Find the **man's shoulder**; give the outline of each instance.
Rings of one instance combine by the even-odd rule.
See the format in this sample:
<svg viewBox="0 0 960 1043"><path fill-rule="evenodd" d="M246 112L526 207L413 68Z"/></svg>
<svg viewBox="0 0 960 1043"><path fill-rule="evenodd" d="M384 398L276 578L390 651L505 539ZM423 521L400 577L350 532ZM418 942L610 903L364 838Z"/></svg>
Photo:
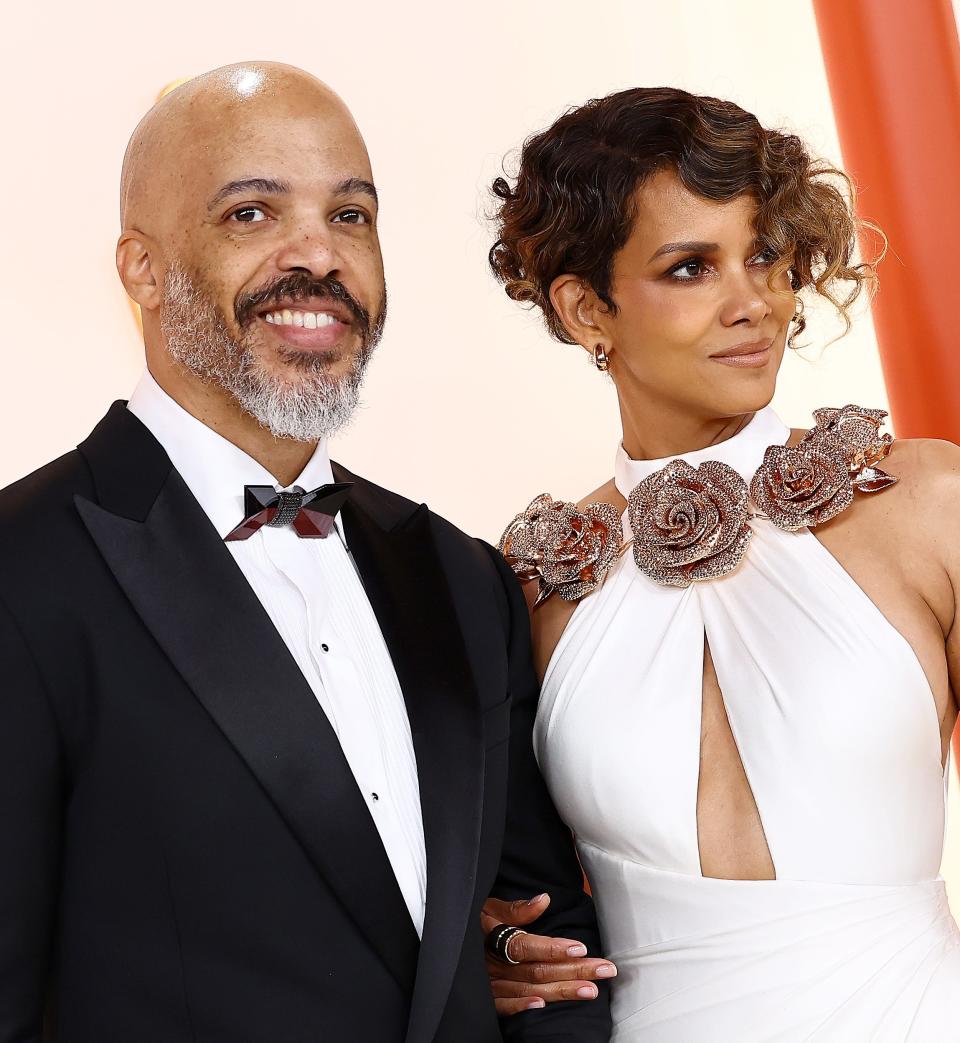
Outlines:
<svg viewBox="0 0 960 1043"><path fill-rule="evenodd" d="M50 599L55 588L76 576L87 540L75 502L76 495L93 499L93 483L81 453L73 450L0 490L0 597L8 606L25 604L35 593Z"/></svg>
<svg viewBox="0 0 960 1043"><path fill-rule="evenodd" d="M31 529L61 517L64 508L72 510L75 495L93 496L93 486L90 472L79 451L72 450L0 490L0 538L13 536L26 529Z"/></svg>
<svg viewBox="0 0 960 1043"><path fill-rule="evenodd" d="M365 499L376 501L380 517L398 525L412 518L420 511L426 511L429 519L431 533L441 553L462 556L476 563L486 570L496 572L492 549L485 542L470 535L433 509L417 500L388 489L351 472L340 464L334 464L335 477L339 480L358 483Z"/></svg>
<svg viewBox="0 0 960 1043"><path fill-rule="evenodd" d="M515 613L526 619L526 613L522 609L523 596L507 563L495 548L485 541L472 536L421 502L384 488L352 473L338 464L334 464L334 475L338 481L353 481L359 486L357 493L367 506L375 502L379 520L401 527L426 514L433 550L439 561L454 603L462 617L474 620L487 614L507 636ZM511 587L515 587L514 596L515 604L511 608Z"/></svg>
<svg viewBox="0 0 960 1043"><path fill-rule="evenodd" d="M361 498L371 504L375 504L377 513L390 523L400 523L403 519L411 516L421 507L417 501L381 486L367 478L356 474L334 460L332 464L335 481L351 483L358 488Z"/></svg>

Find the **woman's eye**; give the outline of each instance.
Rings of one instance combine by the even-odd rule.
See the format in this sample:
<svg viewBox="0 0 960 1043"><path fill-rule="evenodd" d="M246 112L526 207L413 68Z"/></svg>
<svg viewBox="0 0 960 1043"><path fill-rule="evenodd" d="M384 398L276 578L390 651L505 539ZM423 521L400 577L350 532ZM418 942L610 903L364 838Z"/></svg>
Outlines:
<svg viewBox="0 0 960 1043"><path fill-rule="evenodd" d="M679 264L670 270L669 275L678 281L691 281L703 275L706 271L706 265L701 259L690 259Z"/></svg>
<svg viewBox="0 0 960 1043"><path fill-rule="evenodd" d="M254 206L249 206L238 209L230 215L230 219L235 220L241 223L254 223L266 220L266 215L262 208Z"/></svg>
<svg viewBox="0 0 960 1043"><path fill-rule="evenodd" d="M771 247L767 247L756 254L750 259L749 264L759 266L769 266L774 264L778 259L777 252Z"/></svg>
<svg viewBox="0 0 960 1043"><path fill-rule="evenodd" d="M345 210L335 216L334 221L336 222L350 224L363 224L367 223L367 215L358 210Z"/></svg>

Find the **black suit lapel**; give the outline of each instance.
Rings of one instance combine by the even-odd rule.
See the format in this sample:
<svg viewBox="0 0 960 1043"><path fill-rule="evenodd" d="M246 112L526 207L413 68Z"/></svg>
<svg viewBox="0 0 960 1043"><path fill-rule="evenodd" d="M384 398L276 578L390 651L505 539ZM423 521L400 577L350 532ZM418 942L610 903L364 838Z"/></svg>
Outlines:
<svg viewBox="0 0 960 1043"><path fill-rule="evenodd" d="M336 480L356 482L350 500L343 510L346 537L392 657L405 698L416 754L427 857L426 915L408 1035L409 1043L431 1040L442 1015L459 958L476 881L482 801L483 751L477 696L455 610L430 529L428 510L423 505L411 516L397 516L373 487L335 465Z"/></svg>
<svg viewBox="0 0 960 1043"><path fill-rule="evenodd" d="M118 403L80 449L93 473L99 504L77 497L77 506L84 523L130 602L175 667L254 773L316 866L403 988L409 991L417 954L417 936L375 826L333 730L293 658L226 547L158 444L134 416Z"/></svg>

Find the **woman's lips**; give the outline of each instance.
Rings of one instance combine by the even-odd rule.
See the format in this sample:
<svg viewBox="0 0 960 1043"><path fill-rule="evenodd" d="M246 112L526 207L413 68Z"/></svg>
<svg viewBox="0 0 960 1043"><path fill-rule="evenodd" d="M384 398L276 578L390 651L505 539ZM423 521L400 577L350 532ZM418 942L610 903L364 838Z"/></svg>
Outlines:
<svg viewBox="0 0 960 1043"><path fill-rule="evenodd" d="M769 362L772 356L772 347L773 339L738 345L724 352L710 356L712 360L730 366L742 368L761 368Z"/></svg>

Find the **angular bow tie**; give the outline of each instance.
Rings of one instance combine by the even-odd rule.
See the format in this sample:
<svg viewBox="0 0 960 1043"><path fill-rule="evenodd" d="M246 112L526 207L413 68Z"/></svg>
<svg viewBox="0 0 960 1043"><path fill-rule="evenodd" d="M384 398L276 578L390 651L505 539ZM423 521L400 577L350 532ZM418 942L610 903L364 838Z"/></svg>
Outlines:
<svg viewBox="0 0 960 1043"><path fill-rule="evenodd" d="M279 491L274 487L245 485L244 490L244 519L225 537L225 541L246 540L264 526L281 527L290 524L301 538L326 538L333 529L335 516L348 498L353 483L332 483L308 492L296 486L290 491Z"/></svg>

